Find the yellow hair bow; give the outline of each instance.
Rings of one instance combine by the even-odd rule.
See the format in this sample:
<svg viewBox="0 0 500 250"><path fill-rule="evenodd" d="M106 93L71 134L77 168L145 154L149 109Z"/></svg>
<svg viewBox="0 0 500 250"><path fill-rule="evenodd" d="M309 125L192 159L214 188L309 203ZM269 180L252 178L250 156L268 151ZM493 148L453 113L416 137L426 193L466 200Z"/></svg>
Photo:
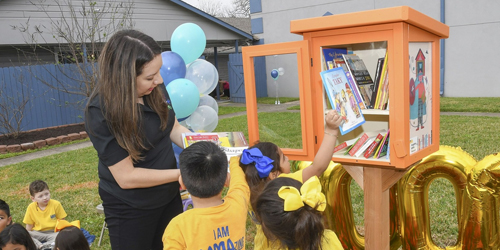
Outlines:
<svg viewBox="0 0 500 250"><path fill-rule="evenodd" d="M57 220L56 225L54 231L56 232L60 231L65 228L70 226L74 226L78 228L80 228L80 221L78 220L74 220L76 221L69 222L66 220Z"/></svg>
<svg viewBox="0 0 500 250"><path fill-rule="evenodd" d="M294 211L302 207L306 204L314 209L317 206L316 210L320 211L324 211L326 207L326 200L325 196L321 191L321 185L319 180L317 176L313 176L303 184L299 191L297 188L290 186L284 186L279 189L278 193L279 197L284 200L284 211Z"/></svg>

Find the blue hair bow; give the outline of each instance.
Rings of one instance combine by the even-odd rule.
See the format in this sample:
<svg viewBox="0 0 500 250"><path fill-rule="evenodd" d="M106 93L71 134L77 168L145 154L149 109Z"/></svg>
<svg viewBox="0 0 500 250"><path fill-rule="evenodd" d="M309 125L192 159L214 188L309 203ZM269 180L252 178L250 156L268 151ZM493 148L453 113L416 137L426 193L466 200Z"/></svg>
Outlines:
<svg viewBox="0 0 500 250"><path fill-rule="evenodd" d="M243 150L240 162L244 164L249 164L254 163L257 170L260 178L264 178L269 176L269 174L273 168L273 164L271 164L275 161L273 160L268 157L263 155L261 151L257 148L250 148L252 149L247 149Z"/></svg>

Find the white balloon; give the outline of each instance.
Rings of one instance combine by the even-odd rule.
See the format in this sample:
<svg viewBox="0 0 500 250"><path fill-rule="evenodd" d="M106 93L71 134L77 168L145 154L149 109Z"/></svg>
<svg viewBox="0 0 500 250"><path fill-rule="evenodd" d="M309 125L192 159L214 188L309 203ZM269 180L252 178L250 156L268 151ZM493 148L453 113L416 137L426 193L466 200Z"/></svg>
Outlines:
<svg viewBox="0 0 500 250"><path fill-rule="evenodd" d="M218 116L214 109L208 106L204 105L198 107L186 120L187 123L191 128L194 132L211 132L217 127L218 123Z"/></svg>
<svg viewBox="0 0 500 250"><path fill-rule="evenodd" d="M205 105L210 107L215 110L218 115L218 106L217 102L212 96L208 95L203 95L200 97L200 101L198 106L202 106Z"/></svg>
<svg viewBox="0 0 500 250"><path fill-rule="evenodd" d="M208 94L212 92L218 84L219 76L217 70L214 65L207 61L202 59L198 59L193 62L187 65L186 74L185 78L189 80L195 84L198 88L200 94Z"/></svg>
<svg viewBox="0 0 500 250"><path fill-rule="evenodd" d="M280 67L279 66L278 71L280 76L284 75L284 68Z"/></svg>

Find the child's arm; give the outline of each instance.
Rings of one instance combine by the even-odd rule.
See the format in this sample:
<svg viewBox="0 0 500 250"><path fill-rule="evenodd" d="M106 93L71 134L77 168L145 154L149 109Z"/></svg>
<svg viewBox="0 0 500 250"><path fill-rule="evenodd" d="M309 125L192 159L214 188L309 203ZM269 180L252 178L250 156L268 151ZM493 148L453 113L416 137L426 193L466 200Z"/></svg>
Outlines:
<svg viewBox="0 0 500 250"><path fill-rule="evenodd" d="M342 121L342 117L335 110L331 110L326 114L325 119L325 128L323 140L319 149L314 159L313 164L303 170L302 177L304 182L308 180L311 177L315 175L319 177L327 168L332 158L335 146L339 133L339 127Z"/></svg>
<svg viewBox="0 0 500 250"><path fill-rule="evenodd" d="M26 224L26 230L28 231L32 231L33 229L33 224Z"/></svg>

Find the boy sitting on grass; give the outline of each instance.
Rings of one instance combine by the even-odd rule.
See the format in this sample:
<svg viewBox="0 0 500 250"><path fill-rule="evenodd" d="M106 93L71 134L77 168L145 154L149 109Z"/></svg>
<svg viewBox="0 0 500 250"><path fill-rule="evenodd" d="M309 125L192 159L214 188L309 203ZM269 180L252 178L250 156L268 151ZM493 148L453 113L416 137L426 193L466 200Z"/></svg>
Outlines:
<svg viewBox="0 0 500 250"><path fill-rule="evenodd" d="M168 224L163 236L164 249L245 249L246 215L249 203L250 192L243 172L239 166L239 161L238 157L231 158L230 170L231 178L229 189L226 196L222 199L222 191L227 178L227 157L220 147L211 142L200 141L184 149L179 156L180 176L179 180L181 187L186 188L191 195L194 208L177 216Z"/></svg>
<svg viewBox="0 0 500 250"><path fill-rule="evenodd" d="M58 219L60 220L64 219L67 215L60 202L50 198L50 192L47 183L41 180L37 180L30 183L29 190L32 202L28 207L23 221L26 225L27 232L29 232L38 248L41 249L52 248L52 246L58 233L54 231Z"/></svg>

